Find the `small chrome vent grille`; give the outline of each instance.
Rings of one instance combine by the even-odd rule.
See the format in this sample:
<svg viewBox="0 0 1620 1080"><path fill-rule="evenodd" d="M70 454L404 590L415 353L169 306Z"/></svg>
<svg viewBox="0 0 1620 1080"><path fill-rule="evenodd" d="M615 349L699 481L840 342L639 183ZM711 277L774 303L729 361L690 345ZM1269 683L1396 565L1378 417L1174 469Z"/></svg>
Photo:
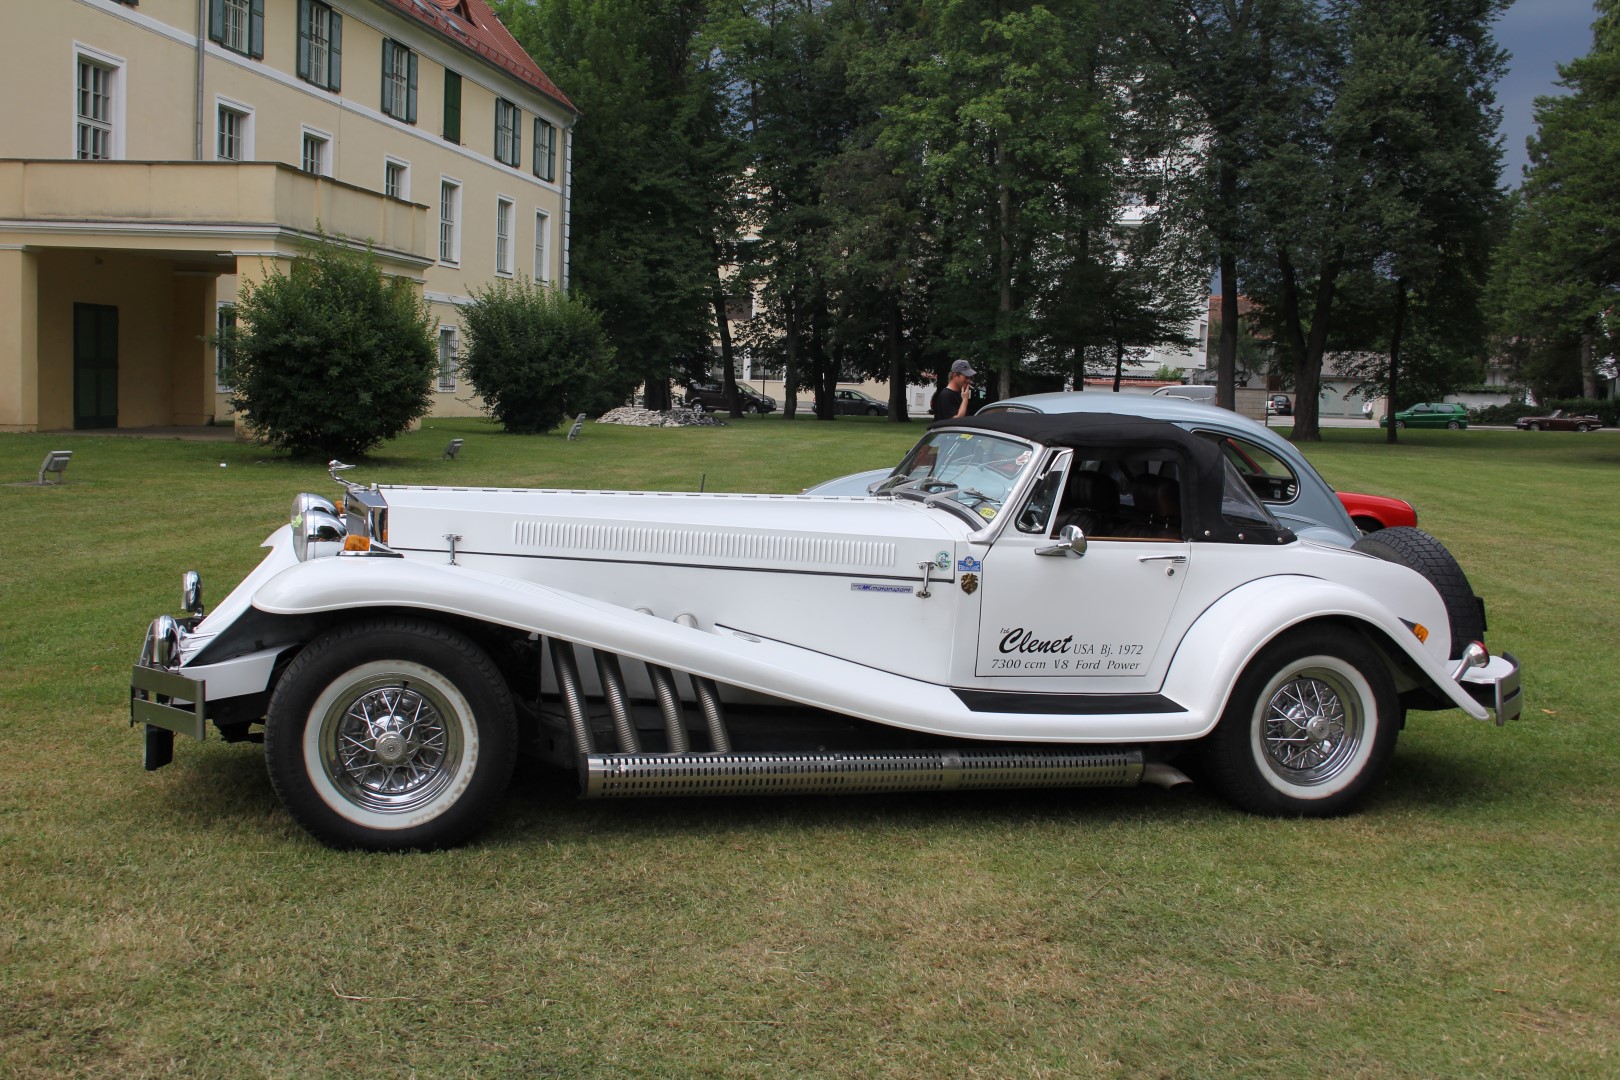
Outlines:
<svg viewBox="0 0 1620 1080"><path fill-rule="evenodd" d="M897 550L892 542L645 526L575 523L540 520L518 520L513 525L513 543L520 548L539 548L551 552L586 551L594 554L675 557L685 559L820 566L873 571L894 568Z"/></svg>

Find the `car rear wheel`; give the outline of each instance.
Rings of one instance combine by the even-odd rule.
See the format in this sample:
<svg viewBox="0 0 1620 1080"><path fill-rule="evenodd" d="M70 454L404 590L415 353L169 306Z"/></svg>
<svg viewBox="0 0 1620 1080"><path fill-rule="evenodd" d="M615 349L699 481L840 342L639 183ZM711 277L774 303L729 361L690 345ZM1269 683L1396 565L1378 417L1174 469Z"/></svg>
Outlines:
<svg viewBox="0 0 1620 1080"><path fill-rule="evenodd" d="M460 633L432 623L406 618L349 623L314 639L291 663L272 696L265 724L265 753L271 779L289 814L328 846L380 850L449 847L464 840L483 822L509 782L515 757L515 711L505 681L481 647Z"/></svg>
<svg viewBox="0 0 1620 1080"><path fill-rule="evenodd" d="M1251 662L1239 678L1220 721L1204 748L1209 779L1228 800L1249 812L1282 816L1329 817L1351 811L1384 773L1394 749L1400 722L1399 705L1392 678L1376 653L1358 637L1346 631L1319 629L1292 633L1272 643Z"/></svg>
<svg viewBox="0 0 1620 1080"><path fill-rule="evenodd" d="M1446 608L1451 636L1451 656L1458 659L1469 642L1483 639L1485 631L1483 608L1460 565L1440 541L1429 533L1415 527L1401 526L1380 530L1355 542L1354 549L1384 560L1402 564L1422 574L1436 589Z"/></svg>

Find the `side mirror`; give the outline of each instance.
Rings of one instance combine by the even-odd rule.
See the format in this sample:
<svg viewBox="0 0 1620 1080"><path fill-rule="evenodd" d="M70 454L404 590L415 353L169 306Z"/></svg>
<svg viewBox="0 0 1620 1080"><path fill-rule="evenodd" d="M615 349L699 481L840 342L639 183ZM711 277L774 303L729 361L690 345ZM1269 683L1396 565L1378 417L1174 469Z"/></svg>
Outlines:
<svg viewBox="0 0 1620 1080"><path fill-rule="evenodd" d="M1051 556L1064 557L1068 556L1083 557L1088 549L1088 541L1082 529L1077 525L1069 524L1061 529L1056 543L1036 549L1035 554L1039 556Z"/></svg>

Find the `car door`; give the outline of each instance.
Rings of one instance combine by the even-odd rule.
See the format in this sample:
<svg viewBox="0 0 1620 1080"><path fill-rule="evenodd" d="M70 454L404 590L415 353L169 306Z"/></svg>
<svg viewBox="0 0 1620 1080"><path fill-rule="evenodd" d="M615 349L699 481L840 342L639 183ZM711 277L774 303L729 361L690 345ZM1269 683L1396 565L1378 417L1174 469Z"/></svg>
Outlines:
<svg viewBox="0 0 1620 1080"><path fill-rule="evenodd" d="M1139 455L1134 462L1057 459L1051 467L1064 474L1058 490L1069 491L1068 473L1076 469L1113 477L1115 488L1125 487L1118 515L1086 540L1084 555L1065 553L1053 536L1064 514L1061 501L1049 517L1022 511L1007 523L981 560L970 557L957 563L958 576L974 575L981 594L973 674L982 687L1047 693L1098 694L1145 693L1158 690L1176 646L1177 604L1193 566L1191 544L1150 523L1147 507L1139 504L1150 478L1169 462Z"/></svg>

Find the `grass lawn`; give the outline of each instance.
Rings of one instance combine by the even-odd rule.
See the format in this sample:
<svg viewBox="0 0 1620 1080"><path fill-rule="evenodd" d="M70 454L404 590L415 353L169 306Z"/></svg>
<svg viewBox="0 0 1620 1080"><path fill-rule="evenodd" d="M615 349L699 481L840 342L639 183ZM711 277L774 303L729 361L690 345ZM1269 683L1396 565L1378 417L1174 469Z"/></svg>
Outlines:
<svg viewBox="0 0 1620 1080"><path fill-rule="evenodd" d="M1335 486L1409 498L1490 602L1490 640L1524 663L1527 715L1503 730L1451 713L1414 714L1386 782L1357 816L1326 822L1249 818L1197 790L583 803L522 771L493 826L468 848L430 855L349 855L322 849L279 809L256 746L180 740L172 767L143 773L138 734L127 727L127 677L147 621L177 604L180 570L198 568L213 604L251 567L297 491L332 491L323 469L240 444L62 436L0 435L0 482L31 481L47 449L75 450L64 487L0 486L0 729L7 755L0 806L0 1075L395 1076L1587 1076L1620 1076L1620 705L1613 654L1620 632L1613 543L1620 518L1620 436L1409 430L1393 449L1375 432L1332 430L1308 453ZM922 429L855 418L828 424L763 418L703 430L587 426L580 441L503 436L479 421L439 421L390 445L353 475L383 481L781 491L897 459ZM439 459L450 436L467 438L459 460Z"/></svg>

